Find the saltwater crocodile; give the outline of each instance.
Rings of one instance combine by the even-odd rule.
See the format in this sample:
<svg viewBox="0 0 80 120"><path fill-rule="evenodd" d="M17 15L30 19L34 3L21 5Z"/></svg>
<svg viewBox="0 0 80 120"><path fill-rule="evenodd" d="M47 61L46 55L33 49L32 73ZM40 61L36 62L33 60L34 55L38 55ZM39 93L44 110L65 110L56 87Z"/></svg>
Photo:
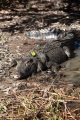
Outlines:
<svg viewBox="0 0 80 120"><path fill-rule="evenodd" d="M41 71L48 69L48 68L52 68L54 66L58 68L59 68L61 63L64 62L73 56L74 44L74 34L72 33L67 32L63 32L61 33L60 31L60 36L59 34L58 39L54 40L48 41L47 42L45 45L41 46L40 45L40 49L39 51L35 50L36 51L30 52L32 53L26 56L28 57L23 58L17 68L18 72L17 78L22 79L31 75L34 73L38 73L36 72Z"/></svg>

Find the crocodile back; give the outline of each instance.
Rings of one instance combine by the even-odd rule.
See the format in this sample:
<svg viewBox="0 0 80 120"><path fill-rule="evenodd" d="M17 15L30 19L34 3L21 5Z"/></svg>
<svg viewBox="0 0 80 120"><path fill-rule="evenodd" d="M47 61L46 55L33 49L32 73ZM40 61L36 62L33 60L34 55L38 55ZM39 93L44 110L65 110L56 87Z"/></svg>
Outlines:
<svg viewBox="0 0 80 120"><path fill-rule="evenodd" d="M59 64L67 60L68 58L68 57L65 53L63 49L60 47L56 47L58 48L53 49L55 48L49 49L50 50L46 52L45 50L44 53L46 53L49 58L49 61L51 61Z"/></svg>

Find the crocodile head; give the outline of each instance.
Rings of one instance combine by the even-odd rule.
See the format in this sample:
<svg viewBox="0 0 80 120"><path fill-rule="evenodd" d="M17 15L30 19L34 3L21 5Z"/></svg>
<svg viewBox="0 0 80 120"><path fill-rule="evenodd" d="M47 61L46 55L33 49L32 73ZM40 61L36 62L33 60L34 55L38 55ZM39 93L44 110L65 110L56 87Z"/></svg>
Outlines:
<svg viewBox="0 0 80 120"><path fill-rule="evenodd" d="M29 57L26 58L21 61L17 63L17 68L16 66L17 71L15 76L17 76L14 78L19 79L23 79L28 77L32 75L32 74L37 72L37 65L38 67L36 59L33 57L31 57L27 58Z"/></svg>
<svg viewBox="0 0 80 120"><path fill-rule="evenodd" d="M44 53L38 52L40 53L36 53L38 54L34 57L32 56L28 56L23 59L19 62L17 64L17 74L15 78L18 79L22 79L26 78L30 76L34 73L36 73L40 71L42 71L46 69L47 69L46 64L47 57L46 56Z"/></svg>

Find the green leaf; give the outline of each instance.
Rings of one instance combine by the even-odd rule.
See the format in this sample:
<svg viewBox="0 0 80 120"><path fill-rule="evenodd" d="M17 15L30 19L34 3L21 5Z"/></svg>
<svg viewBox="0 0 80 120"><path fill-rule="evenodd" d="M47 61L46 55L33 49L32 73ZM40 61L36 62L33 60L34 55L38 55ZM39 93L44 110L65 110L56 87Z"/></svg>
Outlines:
<svg viewBox="0 0 80 120"><path fill-rule="evenodd" d="M53 118L55 119L53 120L58 120L59 118L59 117L56 113Z"/></svg>

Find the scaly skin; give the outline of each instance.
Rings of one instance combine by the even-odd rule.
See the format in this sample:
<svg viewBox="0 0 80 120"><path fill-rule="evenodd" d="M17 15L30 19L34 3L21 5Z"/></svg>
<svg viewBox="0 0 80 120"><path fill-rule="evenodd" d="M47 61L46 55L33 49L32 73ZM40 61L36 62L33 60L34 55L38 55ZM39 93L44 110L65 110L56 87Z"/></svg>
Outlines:
<svg viewBox="0 0 80 120"><path fill-rule="evenodd" d="M18 75L18 79L20 79L27 78L27 77L32 75L34 73L38 73L36 72L47 70L45 69L51 68L53 72L54 71L55 73L55 70L52 69L56 68L54 69L59 69L60 67L60 63L61 63L67 60L68 58L67 54L66 56L64 49L63 51L63 48L59 47L55 49L54 48L54 52L51 48L51 53L49 50L48 54L47 54L40 52L36 52L36 56L35 57L31 56L24 58L18 66L17 68L19 76Z"/></svg>
<svg viewBox="0 0 80 120"><path fill-rule="evenodd" d="M34 56L28 55L30 56L22 59L24 60L21 60L21 62L18 66L17 68L19 76L18 75L18 79L21 79L26 78L34 73L38 73L37 72L45 70L49 68L52 68L52 70L55 68L60 68L60 64L64 62L70 58L72 57L72 53L74 48L73 42L73 38L72 34L61 34L63 35L63 39L62 40L60 35L60 39L59 39L55 41L53 40L52 42L48 42L43 46L41 48L41 52L39 51L40 52L36 52L36 56L32 57Z"/></svg>

